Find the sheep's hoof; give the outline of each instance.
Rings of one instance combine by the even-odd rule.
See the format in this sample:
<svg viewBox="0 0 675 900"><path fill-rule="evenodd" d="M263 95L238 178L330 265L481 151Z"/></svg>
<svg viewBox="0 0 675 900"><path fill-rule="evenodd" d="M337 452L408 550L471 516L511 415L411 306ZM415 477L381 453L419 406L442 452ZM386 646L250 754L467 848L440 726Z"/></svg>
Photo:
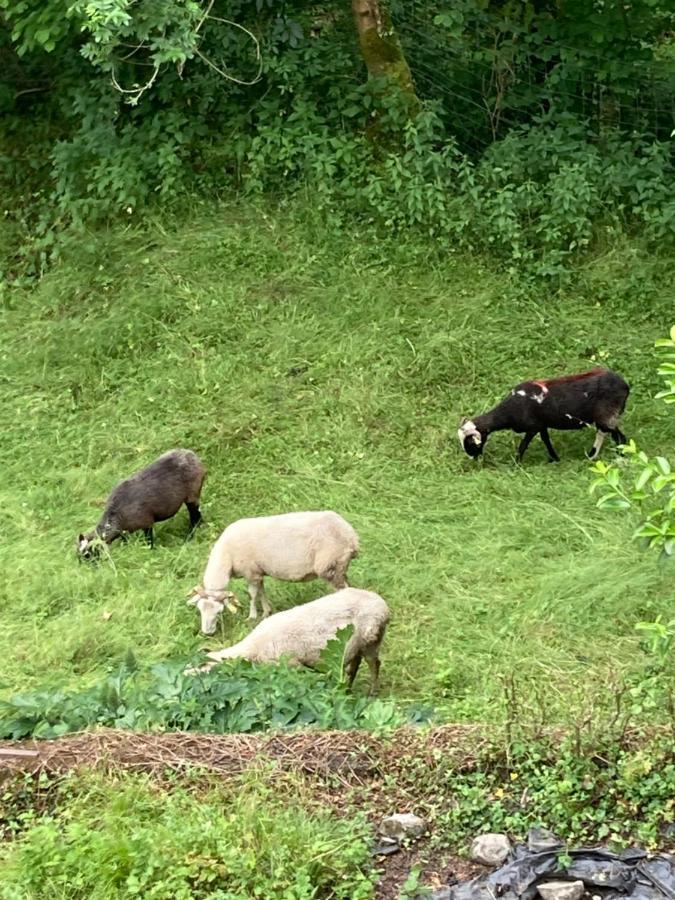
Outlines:
<svg viewBox="0 0 675 900"><path fill-rule="evenodd" d="M248 621L256 621L257 619L257 615L253 614L249 614L249 615L247 618Z"/></svg>
<svg viewBox="0 0 675 900"><path fill-rule="evenodd" d="M596 459L597 455L597 454L594 448L590 449L592 450L586 452L585 454L587 458L587 459L592 461Z"/></svg>

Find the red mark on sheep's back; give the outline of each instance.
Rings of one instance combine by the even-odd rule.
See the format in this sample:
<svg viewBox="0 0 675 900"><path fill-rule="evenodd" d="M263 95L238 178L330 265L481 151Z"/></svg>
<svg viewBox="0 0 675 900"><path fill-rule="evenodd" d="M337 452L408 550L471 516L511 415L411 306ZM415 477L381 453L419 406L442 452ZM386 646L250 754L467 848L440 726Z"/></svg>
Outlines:
<svg viewBox="0 0 675 900"><path fill-rule="evenodd" d="M595 368L595 369L581 373L558 377L557 378L534 380L530 382L544 388L549 388L556 385L566 383L579 381L606 373L608 370L604 368Z"/></svg>

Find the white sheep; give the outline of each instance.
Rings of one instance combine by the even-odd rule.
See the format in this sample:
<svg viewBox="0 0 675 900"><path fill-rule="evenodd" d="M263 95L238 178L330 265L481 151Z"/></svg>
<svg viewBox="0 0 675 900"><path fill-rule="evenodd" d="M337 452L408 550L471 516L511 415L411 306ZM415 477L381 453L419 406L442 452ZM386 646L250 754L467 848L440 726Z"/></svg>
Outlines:
<svg viewBox="0 0 675 900"><path fill-rule="evenodd" d="M264 591L263 578L268 575L286 581L305 581L320 577L337 589L347 587L346 573L350 563L359 551L359 538L351 525L334 511L298 512L264 517L242 519L228 525L211 550L201 586L194 588L188 602L198 607L201 615L201 629L204 634L214 634L218 615L226 605L231 609L237 598L226 590L231 578L242 577L246 579L250 598L250 619L257 619L257 598L261 599L265 617L272 611Z"/></svg>
<svg viewBox="0 0 675 900"><path fill-rule="evenodd" d="M284 655L292 665L315 666L319 660L322 651L339 630L351 625L354 630L346 646L344 656L344 672L351 687L362 659L366 658L371 674L370 694L375 693L379 686L379 650L390 616L386 602L377 593L349 587L315 600L275 614L260 622L248 636L233 646L206 654L213 661L191 672L206 672L224 659L243 658L255 663L267 663L277 661Z"/></svg>

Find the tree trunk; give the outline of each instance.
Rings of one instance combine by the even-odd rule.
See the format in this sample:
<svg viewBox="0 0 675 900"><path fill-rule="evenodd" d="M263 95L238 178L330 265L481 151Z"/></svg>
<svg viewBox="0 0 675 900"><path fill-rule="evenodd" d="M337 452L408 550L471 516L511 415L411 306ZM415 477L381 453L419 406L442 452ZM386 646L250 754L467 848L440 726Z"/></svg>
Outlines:
<svg viewBox="0 0 675 900"><path fill-rule="evenodd" d="M391 19L381 0L352 0L352 8L362 55L370 77L390 77L411 101L411 109L417 109L419 101L416 95L411 72L400 43L392 24Z"/></svg>

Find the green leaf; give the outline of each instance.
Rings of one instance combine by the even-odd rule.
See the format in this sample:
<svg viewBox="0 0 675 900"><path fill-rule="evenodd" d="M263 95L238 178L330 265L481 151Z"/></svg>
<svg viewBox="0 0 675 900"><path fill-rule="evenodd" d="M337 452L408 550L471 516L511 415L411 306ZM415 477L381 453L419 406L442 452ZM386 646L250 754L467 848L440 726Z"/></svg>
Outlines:
<svg viewBox="0 0 675 900"><path fill-rule="evenodd" d="M605 495L607 496L597 503L604 509L623 509L630 508L631 505L629 501L619 496Z"/></svg>
<svg viewBox="0 0 675 900"><path fill-rule="evenodd" d="M656 459L656 463L659 469L663 475L669 475L671 471L671 467L669 461L665 457L659 456Z"/></svg>
<svg viewBox="0 0 675 900"><path fill-rule="evenodd" d="M642 490L649 480L653 474L651 468L645 468L640 474L637 479L635 483L635 490Z"/></svg>
<svg viewBox="0 0 675 900"><path fill-rule="evenodd" d="M654 478L651 485L652 489L654 493L658 493L666 487L674 482L675 478L671 475L659 475Z"/></svg>
<svg viewBox="0 0 675 900"><path fill-rule="evenodd" d="M341 680L344 655L345 648L352 635L354 630L352 625L348 625L337 632L334 638L329 641L321 654L319 662L316 666L316 670L325 674L332 675L337 681Z"/></svg>

